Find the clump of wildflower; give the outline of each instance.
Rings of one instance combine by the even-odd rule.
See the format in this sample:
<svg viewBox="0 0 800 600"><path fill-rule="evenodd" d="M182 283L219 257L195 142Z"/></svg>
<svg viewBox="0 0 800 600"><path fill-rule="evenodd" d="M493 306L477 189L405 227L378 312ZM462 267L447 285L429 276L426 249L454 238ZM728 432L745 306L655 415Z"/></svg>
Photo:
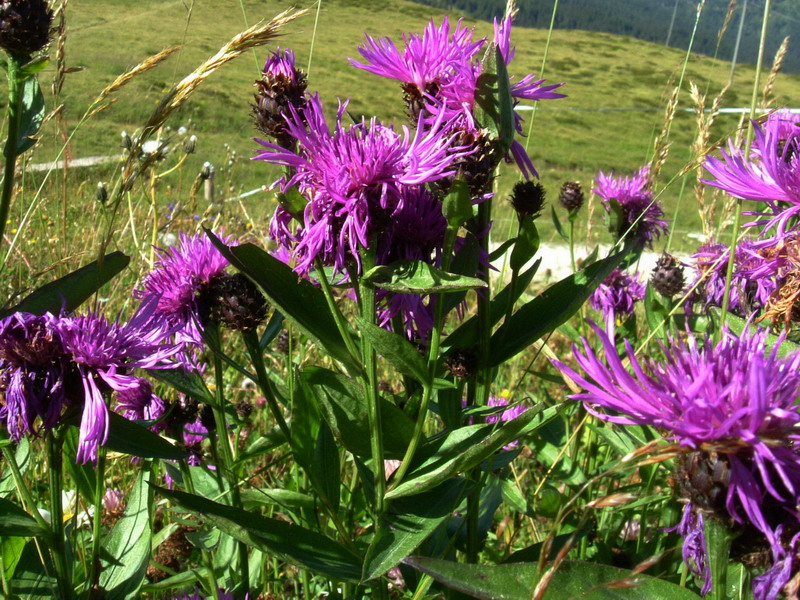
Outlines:
<svg viewBox="0 0 800 600"><path fill-rule="evenodd" d="M590 297L590 304L594 309L602 312L606 320L630 316L634 311L636 303L644 299L646 288L638 273L631 275L625 271L615 268L609 275L595 290Z"/></svg>
<svg viewBox="0 0 800 600"><path fill-rule="evenodd" d="M714 180L704 180L707 184L717 187L738 198L764 203L766 210L750 211L743 213L760 217L744 226L763 226L765 232L775 227L778 237L796 227L795 222L800 213L800 154L797 150L800 145L800 128L796 118L788 113L779 112L771 114L763 127L754 122L755 136L749 156L742 148L736 146L733 140L729 140L727 151L719 150L722 158L708 157L704 166Z"/></svg>
<svg viewBox="0 0 800 600"><path fill-rule="evenodd" d="M286 131L285 117L288 113L288 106L293 106L301 113L306 104L305 93L307 85L307 77L303 72L296 68L294 51L288 49L281 51L280 47L267 58L263 69L261 79L255 82L256 90L255 98L256 103L253 107L256 125L260 131L276 140L277 145L289 148L294 140Z"/></svg>
<svg viewBox="0 0 800 600"><path fill-rule="evenodd" d="M624 237L630 232L641 244L652 248L652 242L668 230L667 222L662 219L664 213L659 203L654 200L648 185L649 167L643 167L631 177L614 177L612 173L606 174L601 171L598 175L594 191L602 200L604 208L609 215L609 226L613 228L612 233L618 240Z"/></svg>
<svg viewBox="0 0 800 600"><path fill-rule="evenodd" d="M800 390L800 352L784 358L779 357L780 342L767 349L765 330L735 335L724 329L721 341L714 343L708 338L701 342L690 335L686 341L672 340L662 348L664 357L661 361L637 358L630 343L625 340L625 357L632 367L633 375L626 369L609 334L594 326L606 361L601 360L585 339L582 350L574 347L574 357L581 372L556 362L562 371L587 391L571 397L582 401L588 411L599 418L618 424L648 425L661 429L685 452L681 489L689 511L703 510L742 527L751 526L770 544L777 564L786 551L782 532L800 530L800 518L795 507L800 490L800 453L797 449L800 438L800 413L795 402ZM688 563L707 576L707 553L700 542L702 519L685 515L678 529L690 542ZM772 590L779 590L789 579L771 576ZM756 585L757 599L774 598L776 593L764 595Z"/></svg>

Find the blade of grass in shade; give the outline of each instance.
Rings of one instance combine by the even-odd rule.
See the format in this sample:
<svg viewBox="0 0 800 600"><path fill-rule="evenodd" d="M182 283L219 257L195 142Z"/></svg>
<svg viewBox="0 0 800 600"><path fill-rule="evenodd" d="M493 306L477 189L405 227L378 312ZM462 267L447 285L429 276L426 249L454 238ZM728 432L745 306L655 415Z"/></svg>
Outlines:
<svg viewBox="0 0 800 600"><path fill-rule="evenodd" d="M544 51L542 59L542 65L538 74L540 79L544 77L553 30L556 16L558 8L559 0L555 0L554 3ZM528 152L532 131L533 123L538 105L539 104L535 102L532 107L527 135L525 141L525 151Z"/></svg>
<svg viewBox="0 0 800 600"><path fill-rule="evenodd" d="M760 77L766 43L766 37L772 0L765 0L759 45L758 55L752 93L749 118L750 122L747 130L744 156L748 158L754 133L753 119L755 118L756 107L760 85ZM735 258L735 248L738 240L743 201L738 197L736 205L726 276L726 284L723 298L720 331L725 323L730 301L730 294Z"/></svg>

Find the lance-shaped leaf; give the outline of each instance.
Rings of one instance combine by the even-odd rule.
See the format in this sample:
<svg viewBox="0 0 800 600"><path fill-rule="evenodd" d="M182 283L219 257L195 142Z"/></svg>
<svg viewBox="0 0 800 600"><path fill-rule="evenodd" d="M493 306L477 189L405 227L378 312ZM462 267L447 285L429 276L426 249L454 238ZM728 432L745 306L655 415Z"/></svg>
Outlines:
<svg viewBox="0 0 800 600"><path fill-rule="evenodd" d="M429 294L455 292L485 287L487 283L477 278L447 272L421 261L409 260L400 260L389 265L377 266L365 273L362 279L372 284L376 287L397 293L422 294Z"/></svg>
<svg viewBox="0 0 800 600"><path fill-rule="evenodd" d="M387 572L417 548L460 504L473 484L461 478L454 478L427 492L413 497L403 498L391 503L388 513L382 518L375 536L367 552L364 567L363 580L368 581Z"/></svg>
<svg viewBox="0 0 800 600"><path fill-rule="evenodd" d="M149 376L162 382L168 385L177 391L182 393L200 402L207 404L214 404L215 400L205 384L201 375L196 372L190 372L182 368L175 369L148 369L147 372Z"/></svg>
<svg viewBox="0 0 800 600"><path fill-rule="evenodd" d="M45 102L40 86L36 77L30 75L25 82L22 91L22 104L19 119L19 134L16 151L18 155L31 148L37 141L36 135L40 129L45 116ZM47 62L39 64L43 69ZM31 70L36 68L31 64Z"/></svg>
<svg viewBox="0 0 800 600"><path fill-rule="evenodd" d="M271 256L263 250L251 244L228 247L208 230L207 234L215 246L234 267L252 279L261 289L270 302L278 308L301 332L321 345L336 359L347 365L356 367L340 334L322 291L307 280L299 278L289 266Z"/></svg>
<svg viewBox="0 0 800 600"><path fill-rule="evenodd" d="M138 597L138 593L144 581L150 557L152 532L150 524L150 508L152 504L151 491L148 486L151 479L151 472L148 468L140 471L133 489L127 499L127 505L124 516L116 523L110 535L103 544L102 568L99 581L100 587L104 592L103 597L109 600L132 600Z"/></svg>
<svg viewBox="0 0 800 600"><path fill-rule="evenodd" d="M47 532L40 527L35 519L31 516L22 508L10 500L0 498L0 536L20 536L24 537L33 536L44 536Z"/></svg>
<svg viewBox="0 0 800 600"><path fill-rule="evenodd" d="M480 126L489 130L492 137L499 143L501 149L504 153L509 149L514 138L514 112L509 79L504 58L497 44L492 43L488 48L482 62L481 71L476 83L474 116Z"/></svg>
<svg viewBox="0 0 800 600"><path fill-rule="evenodd" d="M105 446L110 449L130 455L144 458L181 459L186 457L187 453L181 449L171 444L165 439L152 432L148 429L123 417L115 412L109 412L109 427L108 438Z"/></svg>
<svg viewBox="0 0 800 600"><path fill-rule="evenodd" d="M478 465L509 443L541 427L557 414L555 408L545 408L540 405L531 408L519 416L500 425L492 424L466 426L449 432L445 435L424 445L420 450L413 466L402 482L386 493L386 498L391 499L418 494L427 491L456 475Z"/></svg>
<svg viewBox="0 0 800 600"><path fill-rule="evenodd" d="M561 600L569 598L578 598L585 600L699 600L699 596L688 590L670 582L607 565L576 561L564 561L554 573L539 573L538 564L522 563L495 565L473 565L423 557L411 557L404 562L449 587L478 599L489 600L530 600L538 584L547 585L542 600ZM542 575L550 577L549 581L543 579Z"/></svg>
<svg viewBox="0 0 800 600"><path fill-rule="evenodd" d="M155 488L159 493L176 502L184 508L236 539L266 553L280 555L293 564L334 580L356 582L361 578L361 564L359 558L337 542L323 535L291 523L268 518L263 516L211 501L196 495L159 488Z"/></svg>
<svg viewBox="0 0 800 600"><path fill-rule="evenodd" d="M627 249L594 263L556 283L519 309L496 330L491 339L491 346L486 367L492 367L503 363L517 354L548 333L554 330L573 316L597 287L619 263L623 261L628 253Z"/></svg>
<svg viewBox="0 0 800 600"><path fill-rule="evenodd" d="M0 320L16 312L26 312L36 314L42 314L46 312L57 313L63 309L69 312L73 311L127 266L130 258L120 252L115 252L105 256L100 266L97 261L84 266L61 278L37 289L15 306L11 308L0 312Z"/></svg>
<svg viewBox="0 0 800 600"><path fill-rule="evenodd" d="M358 329L362 336L367 339L374 349L402 374L415 379L421 383L425 382L428 376L426 362L421 353L404 337L372 324L363 319L357 318Z"/></svg>
<svg viewBox="0 0 800 600"><path fill-rule="evenodd" d="M303 370L302 377L304 383L316 398L323 416L336 437L346 449L356 455L370 457L371 453L370 432L367 406L364 391L354 379L321 368L311 367ZM406 414L389 401L381 398L381 420L386 458L402 458L413 434L414 424Z"/></svg>

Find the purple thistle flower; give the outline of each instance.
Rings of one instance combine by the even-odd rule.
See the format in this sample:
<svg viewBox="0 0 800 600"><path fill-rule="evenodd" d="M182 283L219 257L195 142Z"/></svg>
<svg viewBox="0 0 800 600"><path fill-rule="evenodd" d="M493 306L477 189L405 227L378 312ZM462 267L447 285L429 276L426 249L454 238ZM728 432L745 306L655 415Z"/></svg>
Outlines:
<svg viewBox="0 0 800 600"><path fill-rule="evenodd" d="M124 417L130 420L157 420L164 416L166 409L166 405L163 400L154 394L151 383L143 378L138 378L138 386L121 390L116 393L117 405L115 410L122 413ZM155 432L163 431L166 426L163 422L152 425L151 429Z"/></svg>
<svg viewBox="0 0 800 600"><path fill-rule="evenodd" d="M469 61L479 50L485 40L471 41L474 30L463 26L460 19L451 35L448 18L444 17L441 25L437 28L434 21L430 21L422 35L413 34L403 35L404 48L401 53L389 38L381 38L377 40L366 34L364 46L357 49L367 63L361 63L349 58L352 65L377 75L395 79L405 84L406 93L418 97L426 93L438 91L441 81L452 72L454 65Z"/></svg>
<svg viewBox="0 0 800 600"><path fill-rule="evenodd" d="M720 150L721 158L707 157L704 167L715 180L703 180L707 184L717 187L738 198L764 203L767 211L750 211L743 214L756 215L764 218L748 222L745 226L764 226L763 232L777 226L777 235L782 236L790 225L790 221L800 214L800 129L796 119L785 113L771 114L763 128L754 122L755 136L749 156L731 140L728 141L728 151Z"/></svg>
<svg viewBox="0 0 800 600"><path fill-rule="evenodd" d="M800 533L796 533L791 539L786 546L778 544L772 546L773 560L773 566L762 574L753 578L753 590L756 600L775 600L790 580L800 572ZM783 532L777 531L778 538ZM792 597L787 594L787 598Z"/></svg>
<svg viewBox="0 0 800 600"><path fill-rule="evenodd" d="M65 390L65 377L70 370L56 325L58 319L49 313L39 316L28 313L16 313L0 321L0 421L3 421L12 440L18 441L27 433L37 434L41 428L45 433L56 426L68 401ZM41 420L41 427L36 426L37 418Z"/></svg>
<svg viewBox="0 0 800 600"><path fill-rule="evenodd" d="M92 314L74 317L63 317L55 324L65 351L76 368L83 386L83 411L81 420L77 458L78 463L95 462L97 458L97 448L106 442L108 435L108 408L104 398L110 391L132 393L142 386L140 378L130 374L131 370L137 368L157 368L165 366L164 361L174 355L178 350L177 346L166 345L160 342L171 331L163 327L154 326L153 312L156 308L156 299L143 304L130 321L122 325L118 321L110 322L101 316Z"/></svg>
<svg viewBox="0 0 800 600"><path fill-rule="evenodd" d="M634 312L635 304L644 299L646 289L639 274L630 275L625 271L615 268L609 275L595 290L590 297L590 304L594 309L602 312L606 321L629 316Z"/></svg>
<svg viewBox="0 0 800 600"><path fill-rule="evenodd" d="M295 270L301 275L309 273L317 257L325 264L332 265L337 273L345 273L347 260L353 259L360 265L359 250L370 246L370 238L381 235L394 214L402 208L403 188L425 184L455 174L449 167L463 154L452 150L452 137L443 136L440 122L426 129L420 128L413 135L404 127L402 136L374 119L344 128L342 120L346 105L340 105L333 134L329 130L319 97L312 96L302 116L290 106L291 117L287 117L287 130L298 143L297 153L261 140L256 140L268 149L259 153L254 159L291 167L295 173L287 180L281 179L283 192L296 185L308 200L303 217L303 225L292 235L285 230L287 220L280 209L273 220L273 231L282 232L276 240L283 244L297 242L290 248L296 263Z"/></svg>
<svg viewBox="0 0 800 600"><path fill-rule="evenodd" d="M721 507L734 522L744 525L750 524L763 534L775 553L781 544L780 528L788 522L795 531L800 524L795 508L800 491L800 454L796 448L800 437L800 415L795 401L800 390L800 352L785 358L778 358L779 342L766 351L766 330L735 335L725 329L722 339L715 345L709 338L700 343L690 335L686 342L674 340L662 348L664 359L639 361L627 339L624 348L634 374L626 370L609 335L593 324L601 344L606 363L583 340L583 353L575 346L574 357L584 375L561 363L555 363L563 372L587 391L571 398L583 401L587 410L599 418L613 423L647 425L666 430L668 437L701 457L713 457L725 475L719 478L724 498L717 498ZM683 530L697 530L696 524Z"/></svg>
<svg viewBox="0 0 800 600"><path fill-rule="evenodd" d="M755 243L748 240L739 240L734 257L734 269L730 287L729 310L745 317L763 308L778 286L776 278L777 267L774 261L767 260L760 251L766 247L764 243ZM702 303L703 311L711 306L722 307L726 283L729 252L725 244L710 242L699 248L693 256L695 276L689 287L693 290L686 299L689 309L695 303Z"/></svg>
<svg viewBox="0 0 800 600"><path fill-rule="evenodd" d="M199 312L198 297L213 278L224 273L229 263L213 245L207 236L199 234L192 237L181 232L178 245L164 250L157 250L158 259L154 264L153 269L144 279L140 287L133 291L134 297L145 302L150 298L158 298L154 314L157 318L163 318L175 334L178 341L189 345L202 346L203 342L199 327ZM236 243L230 238L221 235L221 240L228 245Z"/></svg>
<svg viewBox="0 0 800 600"><path fill-rule="evenodd" d="M662 219L664 213L660 205L653 200L652 194L648 187L649 168L645 166L631 177L614 177L612 172L607 175L600 170L596 180L596 187L593 191L601 197L606 212L610 213L612 209L611 200L617 201L622 210L623 222L619 224L620 230L613 233L619 238L623 237L629 230L647 247L652 247L652 242L668 230L667 222Z"/></svg>
<svg viewBox="0 0 800 600"><path fill-rule="evenodd" d="M705 519L703 512L695 510L691 502L687 502L684 507L682 518L676 526L664 529L665 532L676 532L683 538L682 557L690 572L696 576L702 578L704 583L700 594L704 596L710 592L712 587L712 575L708 563L709 557L704 533L705 527Z"/></svg>
<svg viewBox="0 0 800 600"><path fill-rule="evenodd" d="M282 51L278 48L275 52L271 53L264 65L261 78L255 82L257 92L255 96L256 103L253 108L257 128L267 135L274 137L279 145L289 147L292 141L290 137L286 135L284 116L287 112L287 106L292 105L301 112L305 105L305 92L307 85L306 75L295 67L295 56L293 51L287 49Z"/></svg>

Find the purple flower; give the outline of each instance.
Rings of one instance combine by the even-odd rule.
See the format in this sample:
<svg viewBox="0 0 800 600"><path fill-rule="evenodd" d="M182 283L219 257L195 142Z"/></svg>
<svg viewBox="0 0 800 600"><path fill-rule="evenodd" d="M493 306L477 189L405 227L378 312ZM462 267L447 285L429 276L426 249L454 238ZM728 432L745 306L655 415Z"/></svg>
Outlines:
<svg viewBox="0 0 800 600"><path fill-rule="evenodd" d="M715 180L703 180L708 184L719 188L736 197L764 203L767 210L745 212L763 218L748 223L744 226L764 226L764 232L777 226L777 235L782 236L793 218L800 215L800 153L798 149L800 142L800 129L795 118L786 113L771 114L763 128L754 122L755 136L749 157L729 139L728 150L719 150L722 158L708 157L704 167Z"/></svg>
<svg viewBox="0 0 800 600"><path fill-rule="evenodd" d="M753 592L757 600L775 600L790 580L800 572L800 533L796 533L786 545L780 544L772 546L773 560L773 566L764 573L753 578ZM778 537L783 532L778 531ZM791 597L787 594L787 598Z"/></svg>
<svg viewBox="0 0 800 600"><path fill-rule="evenodd" d="M310 98L302 116L290 106L291 117L287 117L287 130L298 143L297 153L258 139L267 149L254 158L293 168L293 176L281 180L283 192L295 186L307 200L301 227L294 234L288 230L289 220L281 208L276 212L271 229L278 243L290 246L298 274L308 274L318 257L324 264L333 265L336 273L345 273L349 259L360 265L359 250L375 243L371 240L383 234L395 213L402 209L403 189L409 186L418 186L455 174L449 167L461 154L451 151L452 138L443 136L440 122L424 130L419 127L413 136L405 126L402 135L372 119L346 128L341 124L346 105L340 105L333 134L329 130L318 95Z"/></svg>
<svg viewBox="0 0 800 600"><path fill-rule="evenodd" d="M691 502L687 502L684 507L682 518L675 527L663 529L667 532L676 532L683 538L682 557L690 572L698 577L703 578L704 583L700 593L704 596L710 592L712 587L712 575L708 565L709 557L704 533L705 525L705 518L702 511L695 510Z"/></svg>
<svg viewBox="0 0 800 600"><path fill-rule="evenodd" d="M357 49L367 63L360 63L350 58L351 64L374 74L398 80L404 84L404 92L415 99L427 93L435 96L443 80L452 74L454 66L469 61L479 50L485 40L472 41L473 29L464 27L460 19L451 35L448 18L444 17L441 26L437 27L432 19L421 36L416 34L402 35L405 46L400 52L389 38L375 39L365 34L366 43Z"/></svg>
<svg viewBox="0 0 800 600"><path fill-rule="evenodd" d="M716 345L708 338L700 342L690 335L686 341L674 340L662 348L664 357L660 362L650 359L639 361L627 339L624 346L633 374L627 372L610 336L594 325L605 359L601 360L584 339L582 352L574 347L574 356L582 374L561 363L555 363L563 372L587 391L571 397L583 401L587 410L597 417L614 423L648 425L661 429L687 453L684 491L694 488L690 498L694 503L701 499L701 508L724 512L723 517L742 525L750 524L762 534L776 552L781 543L781 527L789 523L794 531L800 525L795 509L800 492L800 454L796 448L800 438L800 415L795 401L800 390L800 353L779 359L780 342L767 351L765 329L736 335L726 330ZM714 483L709 489L697 489L696 480ZM697 478L690 472L703 468L705 476ZM698 529L695 524L684 531Z"/></svg>
<svg viewBox="0 0 800 600"><path fill-rule="evenodd" d="M157 420L164 416L166 409L166 405L163 400L154 394L151 383L143 378L138 378L138 386L120 390L116 393L117 405L115 410L122 413L124 417L130 420ZM151 429L156 432L162 431L167 426L163 422L152 425Z"/></svg>
<svg viewBox="0 0 800 600"><path fill-rule="evenodd" d="M56 426L68 401L65 390L65 379L69 366L56 325L58 319L49 313L39 316L28 313L16 313L0 321L0 420L4 422L12 440L18 441L27 433L37 434L41 428L45 433ZM37 428L36 419L42 422Z"/></svg>
<svg viewBox="0 0 800 600"><path fill-rule="evenodd" d="M290 50L281 51L279 47L275 52L271 53L264 65L261 79L255 82L257 91L255 95L256 103L253 108L257 128L267 135L274 137L279 145L290 148L292 142L291 137L286 134L286 123L284 118L290 105L302 112L305 105L305 92L307 85L306 75L295 67L295 54Z"/></svg>
<svg viewBox="0 0 800 600"><path fill-rule="evenodd" d="M153 315L164 320L175 333L178 342L201 347L203 343L199 325L199 306L198 301L205 287L216 277L224 273L229 263L213 245L207 236L199 234L191 237L181 232L179 242L175 247L157 251L158 259L155 263L153 269L144 279L140 287L134 290L134 297L145 302L150 298L156 298L158 302ZM222 236L220 240L229 245L236 243L230 238Z"/></svg>
<svg viewBox="0 0 800 600"><path fill-rule="evenodd" d="M734 268L730 287L729 310L743 316L747 316L763 308L777 288L777 267L775 263L766 259L763 254L765 243L755 243L748 240L739 240L734 257ZM686 299L689 308L696 303L702 303L703 311L711 306L722 307L726 283L729 252L725 244L710 242L699 248L693 256L695 276L689 287L693 290Z"/></svg>
<svg viewBox="0 0 800 600"><path fill-rule="evenodd" d="M590 304L594 309L602 312L606 320L630 316L634 311L635 304L644 299L646 289L638 273L632 276L625 271L614 269L609 275L595 290L590 297Z"/></svg>
<svg viewBox="0 0 800 600"><path fill-rule="evenodd" d="M141 379L129 373L137 368L157 368L165 366L164 361L174 355L178 350L177 346L166 345L160 342L169 332L165 327L154 327L153 312L156 308L154 299L143 304L130 321L122 325L119 321L110 322L101 316L92 314L74 317L63 317L55 324L65 352L77 370L83 389L82 398L83 410L81 419L77 459L78 463L96 462L98 445L105 444L108 436L108 409L105 398L111 391L135 393L142 385Z"/></svg>
<svg viewBox="0 0 800 600"><path fill-rule="evenodd" d="M624 237L629 230L640 242L648 247L652 247L652 242L668 230L667 222L663 218L663 209L653 198L648 186L649 167L644 166L633 177L613 177L613 173L605 174L601 170L597 177L595 191L602 199L604 208L609 214L613 209L612 200L619 204L622 213L618 231L613 232L618 239Z"/></svg>
<svg viewBox="0 0 800 600"><path fill-rule="evenodd" d="M103 497L103 509L105 513L120 514L124 511L124 494L118 489L107 488L107 489Z"/></svg>

